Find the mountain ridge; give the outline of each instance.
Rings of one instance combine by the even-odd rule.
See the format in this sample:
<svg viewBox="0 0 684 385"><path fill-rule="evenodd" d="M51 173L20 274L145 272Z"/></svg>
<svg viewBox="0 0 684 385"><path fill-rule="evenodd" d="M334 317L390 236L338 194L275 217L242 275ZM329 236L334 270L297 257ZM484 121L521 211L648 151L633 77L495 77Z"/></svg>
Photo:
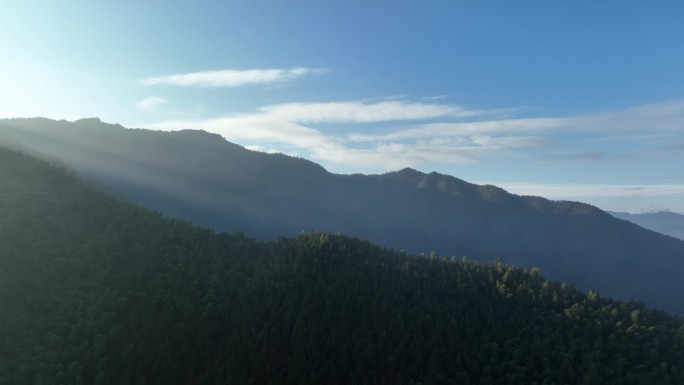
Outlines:
<svg viewBox="0 0 684 385"><path fill-rule="evenodd" d="M551 278L570 282L585 290L595 289L604 294L627 300L631 298L678 313L684 313L684 304L679 293L684 292L684 242L657 234L613 217L597 208L586 204L510 194L498 187L472 184L454 177L433 172L425 173L408 168L384 174L333 175L315 162L293 157L253 152L213 134L189 131L163 132L135 129L89 121L80 123L28 120L0 120L0 129L33 154L59 162L121 197L173 216L220 231L241 231L261 239L269 239L311 231L340 232L370 240L380 245L414 253L433 251L442 256L465 256L476 261L492 261L499 258L504 262L525 268L538 267Z"/></svg>
<svg viewBox="0 0 684 385"><path fill-rule="evenodd" d="M563 283L547 281L536 269L524 270L500 263L478 264L458 259L419 258L375 246L370 243L341 235L309 233L262 243L241 234L216 233L116 199L69 171L18 152L0 147L0 203L0 384L143 384L154 385L238 383L269 384L361 384L594 383L611 384L638 383L681 384L684 377L684 321L638 303L613 301L594 292L583 293Z"/></svg>
<svg viewBox="0 0 684 385"><path fill-rule="evenodd" d="M636 214L630 213L609 211L610 214L618 218L623 219L636 224L647 229L680 239L684 240L684 215L682 214L668 211L662 211L646 213L640 213Z"/></svg>

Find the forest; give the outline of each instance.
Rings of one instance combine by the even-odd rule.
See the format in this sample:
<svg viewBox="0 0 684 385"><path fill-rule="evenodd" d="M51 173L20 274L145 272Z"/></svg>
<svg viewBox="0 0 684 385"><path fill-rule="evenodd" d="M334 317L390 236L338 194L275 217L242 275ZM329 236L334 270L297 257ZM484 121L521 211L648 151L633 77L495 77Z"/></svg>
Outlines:
<svg viewBox="0 0 684 385"><path fill-rule="evenodd" d="M684 292L684 241L647 230L627 221L618 219L594 206L578 202L548 200L540 197L515 195L495 186L473 184L450 175L420 172L410 168L378 175L330 173L320 165L301 158L251 151L212 133L194 130L170 132L126 128L94 119L84 119L73 122L33 118L29 119L0 119L0 142L71 170L111 194L175 218L183 219L218 232L243 232L260 240L269 240L315 231L345 234L367 240L377 245L416 254L434 251L443 256L466 256L473 261L493 263L499 257L503 263L525 268L539 267L548 278L565 282L585 291L594 289L605 295L628 301L634 299L675 314L684 314L684 304L680 293Z"/></svg>
<svg viewBox="0 0 684 385"><path fill-rule="evenodd" d="M501 262L482 264L435 253L412 255L339 234L309 232L260 242L242 233L218 233L121 201L80 179L73 173L15 151L0 148L0 350L0 384L136 384L633 384L684 384L684 321L663 311L649 308L639 301L621 302L546 278L538 268L520 269Z"/></svg>

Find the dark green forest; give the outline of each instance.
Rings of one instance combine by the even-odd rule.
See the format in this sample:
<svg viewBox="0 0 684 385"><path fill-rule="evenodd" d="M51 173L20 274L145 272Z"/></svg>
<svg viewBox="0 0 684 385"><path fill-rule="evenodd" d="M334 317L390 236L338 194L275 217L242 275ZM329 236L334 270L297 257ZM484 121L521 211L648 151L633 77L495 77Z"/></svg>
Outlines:
<svg viewBox="0 0 684 385"><path fill-rule="evenodd" d="M594 289L608 296L625 300L634 299L676 314L684 314L684 241L647 230L586 204L510 194L496 186L472 184L452 176L406 169L379 175L343 175L330 173L311 161L284 155L255 152L227 141L218 135L200 131L159 132L104 123L95 118L73 122L36 118L32 119L0 119L0 142L72 170L109 193L172 217L186 220L218 232L241 231L260 240L269 240L314 231L342 233L413 254L434 251L443 256L466 256L473 261L493 263L498 257L503 263L525 268L539 267L548 278L573 284L584 291Z"/></svg>
<svg viewBox="0 0 684 385"><path fill-rule="evenodd" d="M682 320L635 302L619 302L546 279L537 269L522 270L502 263L479 264L456 258L411 256L342 235L311 233L261 243L240 233L218 234L118 200L85 183L71 173L13 151L0 150L0 384L497 384L684 384L684 324Z"/></svg>

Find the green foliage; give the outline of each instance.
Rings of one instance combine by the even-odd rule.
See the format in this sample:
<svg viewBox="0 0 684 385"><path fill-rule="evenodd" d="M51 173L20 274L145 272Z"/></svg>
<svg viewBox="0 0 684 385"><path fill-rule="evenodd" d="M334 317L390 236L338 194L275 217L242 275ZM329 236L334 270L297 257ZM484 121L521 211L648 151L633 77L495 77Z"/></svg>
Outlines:
<svg viewBox="0 0 684 385"><path fill-rule="evenodd" d="M0 384L509 384L680 384L684 382L684 322L636 303L622 303L543 279L537 270L521 270L500 262L482 265L455 258L415 258L341 235L313 233L262 243L241 234L218 234L120 202L46 164L13 152L0 149L0 287Z"/></svg>
<svg viewBox="0 0 684 385"><path fill-rule="evenodd" d="M117 195L172 217L180 218L219 231L241 231L262 239L313 231L340 232L411 253L433 250L440 255L464 256L482 262L501 257L503 262L526 268L537 266L549 277L571 283L584 290L596 289L605 295L626 300L633 298L674 313L684 314L684 257L684 241L670 238L617 219L595 207L576 202L556 202L536 197L514 195L494 186L478 186L450 176L407 169L380 175L334 175L312 162L283 155L254 152L226 141L218 135L200 131L163 132L139 129L127 129L95 119L84 119L73 122L36 119L0 119L0 143L22 149L44 159L65 165Z"/></svg>

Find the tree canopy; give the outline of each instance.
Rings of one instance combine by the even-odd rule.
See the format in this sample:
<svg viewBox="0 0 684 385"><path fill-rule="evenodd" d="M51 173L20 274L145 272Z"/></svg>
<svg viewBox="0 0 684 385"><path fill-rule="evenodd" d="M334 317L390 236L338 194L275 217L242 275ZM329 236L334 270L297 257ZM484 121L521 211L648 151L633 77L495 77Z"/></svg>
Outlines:
<svg viewBox="0 0 684 385"><path fill-rule="evenodd" d="M502 263L479 264L457 258L415 257L342 235L313 232L263 243L239 233L219 234L114 199L65 171L12 151L0 149L0 348L0 384L396 384L679 384L684 382L684 324L682 320L635 302L620 302L545 279L537 269L522 270Z"/></svg>

